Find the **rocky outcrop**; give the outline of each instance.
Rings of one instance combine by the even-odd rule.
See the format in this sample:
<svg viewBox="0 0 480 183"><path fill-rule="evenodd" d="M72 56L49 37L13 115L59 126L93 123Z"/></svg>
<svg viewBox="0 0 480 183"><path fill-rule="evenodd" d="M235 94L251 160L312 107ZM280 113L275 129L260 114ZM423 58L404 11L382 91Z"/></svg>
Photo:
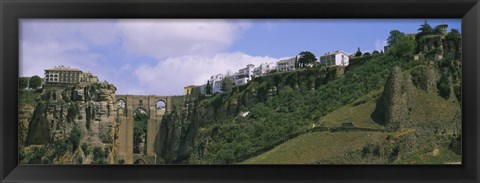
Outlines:
<svg viewBox="0 0 480 183"><path fill-rule="evenodd" d="M43 104L39 104L36 108L31 119L28 129L28 133L26 140L26 144L30 145L31 144L46 144L49 142L52 129L51 127L55 121L51 121L51 123L50 124L47 118L47 105Z"/></svg>
<svg viewBox="0 0 480 183"><path fill-rule="evenodd" d="M392 70L385 84L383 93L377 101L377 104L375 110L372 115L373 119L380 123L383 123L388 130L394 131L398 130L403 127L409 125L409 112L413 110L415 101L414 86L410 75L402 73L400 68L397 66L392 69Z"/></svg>
<svg viewBox="0 0 480 183"><path fill-rule="evenodd" d="M31 117L27 128L23 128L26 135L24 142L25 147L42 145L45 154L43 159L48 156L51 160L41 162L74 164L83 163L114 163L113 161L116 153L114 148L116 128L118 127L117 120L115 100L115 93L116 89L113 85L106 83L93 83L89 84L66 87L45 88L43 92L37 100L37 104ZM24 163L30 163L29 159L25 159ZM25 158L29 158L31 156L25 155ZM101 153L101 160L98 159ZM93 149L97 149L94 153Z"/></svg>
<svg viewBox="0 0 480 183"><path fill-rule="evenodd" d="M28 106L24 106L19 109L19 135L18 133L19 139L19 144L20 146L25 145L28 131L29 124L32 119L33 113L34 115L35 110L34 106L26 105Z"/></svg>
<svg viewBox="0 0 480 183"><path fill-rule="evenodd" d="M195 111L196 110L193 106L192 107L193 103L186 103L185 106L175 106L171 113L164 116L161 124L160 131L157 135L156 139L160 144L156 149L157 156L160 158L159 162L168 164L173 163L177 164L180 163L185 163L189 159L191 154L193 150L194 142L195 135L197 131L197 119Z"/></svg>
<svg viewBox="0 0 480 183"><path fill-rule="evenodd" d="M425 66L419 66L417 67L412 69L410 72L412 79L413 84L418 88L423 90L427 92L428 93L436 93L437 91L437 83L438 77L434 68L433 67Z"/></svg>

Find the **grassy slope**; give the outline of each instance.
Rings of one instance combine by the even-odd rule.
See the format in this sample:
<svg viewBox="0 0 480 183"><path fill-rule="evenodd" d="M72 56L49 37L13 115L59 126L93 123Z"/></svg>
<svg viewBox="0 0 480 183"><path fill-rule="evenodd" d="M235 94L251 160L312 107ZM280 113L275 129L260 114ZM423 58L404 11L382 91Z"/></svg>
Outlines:
<svg viewBox="0 0 480 183"><path fill-rule="evenodd" d="M380 129L384 127L376 123L372 120L369 114L375 109L376 101L377 97L381 95L382 90L375 90L363 97L354 102L336 110L321 118L317 124L320 124L320 126L331 127L340 127L344 123L353 123L354 126L362 128L367 128Z"/></svg>
<svg viewBox="0 0 480 183"><path fill-rule="evenodd" d="M444 125L449 122L450 122L454 119L456 115L461 113L460 104L451 97L448 101L439 96L435 94L429 94L422 90L416 89L416 110L414 110L411 116L417 123L417 125Z"/></svg>
<svg viewBox="0 0 480 183"><path fill-rule="evenodd" d="M286 142L267 152L258 156L248 159L242 163L249 164L309 164L335 157L346 153L354 149L361 149L366 144L370 142L379 141L385 139L389 133L373 132L338 132L334 133L330 132L316 132L303 135Z"/></svg>
<svg viewBox="0 0 480 183"><path fill-rule="evenodd" d="M461 156L455 153L448 149L444 148L435 148L434 150L430 151L422 151L404 159L400 159L400 160L393 162L396 164L440 164L451 163L460 162L461 160Z"/></svg>
<svg viewBox="0 0 480 183"><path fill-rule="evenodd" d="M300 164L313 163L331 158L336 159L350 151L361 148L368 143L384 140L390 133L370 132L340 132L336 133L326 132L319 132L302 135L284 143L265 153L242 162L248 164L287 164L296 163ZM421 89L416 89L416 108L411 115L414 128L432 129L438 127L446 127L448 129L454 119L460 112L460 108L458 102L452 96L450 100L446 100L434 93L427 93ZM376 90L350 104L336 110L321 118L320 123L322 126L333 127L339 126L345 122L352 122L356 127L375 128L381 128L382 126L375 123L370 119L370 114L375 110L375 100L380 91ZM406 158L395 161L394 163L408 163L425 164L434 163L434 164L460 161L461 157L445 147L436 147L433 149L425 149ZM403 131L393 133L394 137L417 131L418 130L406 129ZM427 139L424 143L435 144L435 139L433 136L431 139Z"/></svg>

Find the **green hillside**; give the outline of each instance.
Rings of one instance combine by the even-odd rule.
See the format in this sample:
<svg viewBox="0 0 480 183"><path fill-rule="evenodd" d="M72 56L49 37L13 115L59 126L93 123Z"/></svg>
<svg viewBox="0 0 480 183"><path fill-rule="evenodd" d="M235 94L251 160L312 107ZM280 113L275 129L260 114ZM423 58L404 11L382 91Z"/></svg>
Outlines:
<svg viewBox="0 0 480 183"><path fill-rule="evenodd" d="M328 73L335 68L313 68L290 73L279 74L280 81L278 94L268 95L262 92L267 91L275 85L276 76L255 79L242 91L226 95L217 95L202 101L199 106L219 106L216 108L225 110L205 109L212 111L210 119L218 119L218 122L204 121L205 132L197 134L196 140L201 141L211 139L208 144L208 154L205 158L198 157L198 163L231 163L242 161L242 157L247 157L263 149L286 139L289 135L309 129L325 115L354 101L373 90L379 90L383 85L391 67L395 65L400 65L407 69L419 64L414 62L396 62L388 56L380 56L374 58L368 63L350 70L343 76L337 79L328 77ZM378 124L360 121L358 127L367 127L382 128ZM232 118L228 116L247 110L250 114L245 118L238 117ZM309 88L309 82L324 79L313 89ZM238 109L229 115L229 108ZM237 103L237 107L232 107L231 103ZM365 104L372 106L373 102ZM197 159L194 153L193 158ZM314 78L309 79L310 75Z"/></svg>
<svg viewBox="0 0 480 183"><path fill-rule="evenodd" d="M415 88L412 96L416 100L414 109L409 114L410 126L399 131L386 133L382 132L317 132L305 134L290 140L262 154L242 162L246 164L310 164L314 163L339 164L361 163L426 164L433 164L453 162L460 162L461 158L459 150L460 116L461 112L458 101L453 97L446 99L441 97L435 92L428 92L421 89ZM321 118L319 125L327 127L339 127L345 122L353 123L356 127L382 129L382 125L376 124L372 118L380 92L373 91L354 102L338 109ZM402 74L411 74L411 70L416 71L424 66L418 66Z"/></svg>

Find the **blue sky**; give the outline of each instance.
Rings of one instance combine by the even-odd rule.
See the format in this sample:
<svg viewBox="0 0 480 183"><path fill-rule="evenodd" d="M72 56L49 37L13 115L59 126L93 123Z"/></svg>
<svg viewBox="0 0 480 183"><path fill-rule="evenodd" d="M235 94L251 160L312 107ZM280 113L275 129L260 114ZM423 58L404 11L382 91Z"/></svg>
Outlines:
<svg viewBox="0 0 480 183"><path fill-rule="evenodd" d="M406 20L392 19L348 19L268 20L162 20L111 20L23 19L21 23L20 76L43 75L43 69L61 65L72 67L91 72L115 85L119 94L182 95L184 86L195 84L203 84L212 75L229 71L234 72L250 63L257 65L266 62L275 62L283 58L292 57L302 51L310 51L319 56L327 52L342 50L348 53L356 51L358 46L363 52L382 49L391 30L395 29L407 33L415 33L425 19L410 19ZM448 24L450 29L453 28L461 31L461 19L427 19L429 25Z"/></svg>

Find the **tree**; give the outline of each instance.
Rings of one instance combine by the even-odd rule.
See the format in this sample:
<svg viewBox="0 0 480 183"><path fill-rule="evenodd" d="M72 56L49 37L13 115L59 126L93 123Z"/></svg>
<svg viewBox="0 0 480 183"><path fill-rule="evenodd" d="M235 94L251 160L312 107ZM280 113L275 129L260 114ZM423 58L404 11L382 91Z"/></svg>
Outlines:
<svg viewBox="0 0 480 183"><path fill-rule="evenodd" d="M295 58L295 68L299 68L298 57L297 55Z"/></svg>
<svg viewBox="0 0 480 183"><path fill-rule="evenodd" d="M397 30L392 30L391 32L390 30L390 35L387 39L387 42L389 46L393 45L394 44L399 40L404 38L405 36L405 34L404 33Z"/></svg>
<svg viewBox="0 0 480 183"><path fill-rule="evenodd" d="M412 58L415 50L415 41L413 37L405 37L399 40L393 45L388 49L387 54L391 55L397 58L401 58L408 59Z"/></svg>
<svg viewBox="0 0 480 183"><path fill-rule="evenodd" d="M145 142L144 141L147 133L147 126L148 116L146 112L142 110L138 109L134 112L134 117L133 115L134 121L134 136L133 134L134 140L134 153L145 153L141 151L140 144ZM142 150L145 151L145 149Z"/></svg>
<svg viewBox="0 0 480 183"><path fill-rule="evenodd" d="M233 87L233 82L232 80L229 72L227 72L226 76L223 78L222 83L221 90L226 93L227 93L227 94L231 92Z"/></svg>
<svg viewBox="0 0 480 183"><path fill-rule="evenodd" d="M372 55L379 55L381 53L379 51L375 50L372 52Z"/></svg>
<svg viewBox="0 0 480 183"><path fill-rule="evenodd" d="M418 30L419 31L421 31L417 34L420 38L421 37L428 35L431 35L433 33L433 29L432 28L427 22L428 21L425 21Z"/></svg>
<svg viewBox="0 0 480 183"><path fill-rule="evenodd" d="M207 84L205 88L206 94L208 95L212 94L212 87L210 83L210 79L209 81L208 79Z"/></svg>
<svg viewBox="0 0 480 183"><path fill-rule="evenodd" d="M19 80L19 89L24 89L28 87L29 78L27 77L20 77Z"/></svg>
<svg viewBox="0 0 480 183"><path fill-rule="evenodd" d="M451 41L455 41L455 42L459 40L460 36L460 34L458 30L456 29L451 29L451 30L448 34L447 32L446 39Z"/></svg>
<svg viewBox="0 0 480 183"><path fill-rule="evenodd" d="M39 76L35 75L36 76L31 77L29 81L29 87L33 89L36 89L41 86L42 82L42 80Z"/></svg>
<svg viewBox="0 0 480 183"><path fill-rule="evenodd" d="M416 52L418 52L422 51L424 46L426 43L426 42L425 38L423 38L424 36L431 35L433 34L433 30L431 26L428 24L426 20L425 20L424 24L422 24L420 28L418 30L419 32L415 35L416 45Z"/></svg>
<svg viewBox="0 0 480 183"><path fill-rule="evenodd" d="M317 60L316 56L312 53L308 51L304 51L300 52L298 60L299 65L302 67L306 66L306 65L314 63L316 60L317 62Z"/></svg>
<svg viewBox="0 0 480 183"><path fill-rule="evenodd" d="M355 51L355 57L358 57L362 56L362 51L361 53L359 46L356 53Z"/></svg>
<svg viewBox="0 0 480 183"><path fill-rule="evenodd" d="M368 52L366 52L362 55L365 56L370 56L372 55Z"/></svg>
<svg viewBox="0 0 480 183"><path fill-rule="evenodd" d="M455 56L456 59L460 59L460 34L458 30L456 29L451 29L451 30L448 34L447 32L446 39L447 41L451 41L454 44Z"/></svg>

